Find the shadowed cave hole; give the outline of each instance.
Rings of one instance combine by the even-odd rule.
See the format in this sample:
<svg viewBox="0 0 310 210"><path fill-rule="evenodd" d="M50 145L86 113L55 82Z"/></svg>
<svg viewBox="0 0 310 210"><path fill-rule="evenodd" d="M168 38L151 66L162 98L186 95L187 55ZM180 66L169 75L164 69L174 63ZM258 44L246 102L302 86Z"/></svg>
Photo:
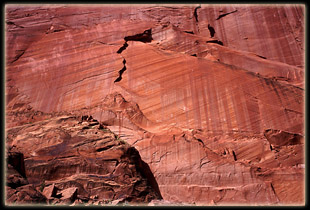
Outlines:
<svg viewBox="0 0 310 210"><path fill-rule="evenodd" d="M140 41L146 43L151 42L153 40L152 35L152 29L147 29L149 30L146 30L142 33L131 36L127 36L124 38L125 42L122 47L121 46L117 52L119 54L123 52L128 46L127 40L128 41Z"/></svg>
<svg viewBox="0 0 310 210"><path fill-rule="evenodd" d="M152 29L147 29L149 30L146 30L142 33L131 36L127 36L123 39L127 42L128 41L140 41L146 43L151 42L153 40L152 35Z"/></svg>

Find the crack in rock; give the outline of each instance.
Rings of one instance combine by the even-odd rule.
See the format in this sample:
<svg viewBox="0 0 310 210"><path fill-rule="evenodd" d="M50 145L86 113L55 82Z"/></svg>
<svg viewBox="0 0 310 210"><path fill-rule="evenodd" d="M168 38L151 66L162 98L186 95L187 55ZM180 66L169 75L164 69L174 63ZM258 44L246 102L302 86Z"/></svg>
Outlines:
<svg viewBox="0 0 310 210"><path fill-rule="evenodd" d="M17 59L18 61L20 57L24 54L26 50L18 50L22 52L18 54L17 54L14 59L14 60L10 62L11 64L17 61Z"/></svg>
<svg viewBox="0 0 310 210"><path fill-rule="evenodd" d="M211 38L214 37L215 31L215 30L209 23L208 25L208 29L210 33Z"/></svg>
<svg viewBox="0 0 310 210"><path fill-rule="evenodd" d="M264 59L268 59L266 57L256 54L255 55L257 56Z"/></svg>
<svg viewBox="0 0 310 210"><path fill-rule="evenodd" d="M6 23L8 25L12 25L19 28L25 28L22 26L18 25L15 23L9 20L7 20Z"/></svg>
<svg viewBox="0 0 310 210"><path fill-rule="evenodd" d="M204 142L200 139L199 138L195 138L198 142L202 144L203 147L205 147L205 146Z"/></svg>
<svg viewBox="0 0 310 210"><path fill-rule="evenodd" d="M218 18L215 19L218 20L230 14L237 12L238 10L237 9L235 10L234 11L223 14L219 15Z"/></svg>
<svg viewBox="0 0 310 210"><path fill-rule="evenodd" d="M184 31L185 33L194 34L194 32L192 31Z"/></svg>
<svg viewBox="0 0 310 210"><path fill-rule="evenodd" d="M122 80L122 75L125 71L127 69L125 63L126 65L126 61L124 57L123 62L124 66L123 67L119 72L119 75L117 79L115 79L114 83L118 82Z"/></svg>
<svg viewBox="0 0 310 210"><path fill-rule="evenodd" d="M194 11L194 16L197 23L198 21L198 15L197 11L200 7L201 9L201 6L199 6L195 8Z"/></svg>
<svg viewBox="0 0 310 210"><path fill-rule="evenodd" d="M128 36L124 37L125 42L122 47L121 46L117 52L119 54L120 54L129 46L127 42L128 41L140 41L146 43L150 42L153 40L152 35L152 28L151 28L146 30L142 33L136 34L137 35ZM122 75L126 70L127 69L125 63L126 65L126 60L123 56L123 63L124 65L122 69L120 71L119 69L119 74L118 78L115 79L114 83L118 82L122 80Z"/></svg>
<svg viewBox="0 0 310 210"><path fill-rule="evenodd" d="M194 10L194 14L193 14L195 18L196 25L198 33L200 33L200 31L198 21L198 15L197 10L202 7L200 6L196 7Z"/></svg>
<svg viewBox="0 0 310 210"><path fill-rule="evenodd" d="M171 151L168 151L166 152L160 156L158 160L152 160L151 163L157 163L161 162L161 159L171 153ZM154 154L154 153L153 152L153 154Z"/></svg>
<svg viewBox="0 0 310 210"><path fill-rule="evenodd" d="M100 41L96 41L99 43L104 45L108 45L115 46L117 44L113 44Z"/></svg>
<svg viewBox="0 0 310 210"><path fill-rule="evenodd" d="M203 168L202 167L202 166L211 162L211 160L206 160L208 161L203 162L204 159L208 157L207 156L203 157L201 160L200 158L199 169Z"/></svg>
<svg viewBox="0 0 310 210"><path fill-rule="evenodd" d="M122 48L121 46L117 52L119 54L120 54L129 46L127 42L127 41L123 44Z"/></svg>
<svg viewBox="0 0 310 210"><path fill-rule="evenodd" d="M208 40L210 41L206 41L206 43L213 43L218 44L223 46L223 42L219 40Z"/></svg>
<svg viewBox="0 0 310 210"><path fill-rule="evenodd" d="M234 151L232 151L233 157L234 157L234 161L237 161L237 159L236 155Z"/></svg>
<svg viewBox="0 0 310 210"><path fill-rule="evenodd" d="M270 183L270 188L271 186L272 191L279 202L278 194L277 196L277 194L272 183Z"/></svg>

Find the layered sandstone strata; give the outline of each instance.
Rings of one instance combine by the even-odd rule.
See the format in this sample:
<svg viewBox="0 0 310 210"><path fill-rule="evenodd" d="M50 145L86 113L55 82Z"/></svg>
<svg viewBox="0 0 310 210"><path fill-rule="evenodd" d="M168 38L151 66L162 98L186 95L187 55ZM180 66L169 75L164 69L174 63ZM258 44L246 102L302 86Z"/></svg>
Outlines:
<svg viewBox="0 0 310 210"><path fill-rule="evenodd" d="M31 6L7 5L6 11L6 120L8 129L29 122L37 122L57 113L68 112L75 115L91 115L138 150L143 161L147 163L157 182L163 199L172 202L185 202L205 205L250 204L304 204L304 5L298 5L129 5L122 6L96 5L59 5L55 6L41 5ZM61 145L64 137L60 135L55 139ZM66 164L74 164L66 159ZM92 163L87 163L91 170Z"/></svg>

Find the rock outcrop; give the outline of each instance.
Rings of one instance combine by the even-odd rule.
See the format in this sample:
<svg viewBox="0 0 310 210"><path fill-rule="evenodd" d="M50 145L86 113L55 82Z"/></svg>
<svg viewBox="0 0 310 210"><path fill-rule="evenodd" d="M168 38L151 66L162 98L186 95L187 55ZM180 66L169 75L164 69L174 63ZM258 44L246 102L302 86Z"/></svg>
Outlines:
<svg viewBox="0 0 310 210"><path fill-rule="evenodd" d="M96 203L148 202L152 205L178 204L205 205L305 205L304 117L305 73L304 20L305 6L297 5L122 5L115 6L63 5L7 5L5 9L6 15L6 121L7 143L22 153L25 160L24 168L19 164L18 174L25 172L28 182L38 187L44 182L43 193L49 203L67 204ZM21 175L16 178L16 183L25 183Z"/></svg>
<svg viewBox="0 0 310 210"><path fill-rule="evenodd" d="M6 177L6 189L5 187L6 195L6 203L11 204L23 205L36 204L46 204L48 199L43 195L29 183L26 174L24 164L24 158L23 153L17 151L16 148L8 146L7 149L6 160L7 164Z"/></svg>
<svg viewBox="0 0 310 210"><path fill-rule="evenodd" d="M116 200L120 200L120 202L143 203L147 203L154 199L162 199L157 183L150 169L146 163L142 161L138 151L117 136L108 129L103 127L98 121L89 117L59 116L42 121L38 121L34 123L21 126L17 129L14 128L7 131L8 135L7 145L16 149L24 153L9 153L8 160L8 164L13 166L23 176L27 176L27 183L31 184L41 191L49 204L71 204L76 201L81 203L98 201L103 204ZM24 182L23 177L9 175L7 185L16 188L18 184Z"/></svg>

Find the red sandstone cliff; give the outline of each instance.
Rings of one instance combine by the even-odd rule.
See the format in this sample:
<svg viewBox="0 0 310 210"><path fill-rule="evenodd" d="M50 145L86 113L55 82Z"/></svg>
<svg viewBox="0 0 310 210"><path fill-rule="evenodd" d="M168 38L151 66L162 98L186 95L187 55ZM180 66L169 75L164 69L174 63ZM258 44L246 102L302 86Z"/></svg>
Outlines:
<svg viewBox="0 0 310 210"><path fill-rule="evenodd" d="M73 158L96 155L96 145L89 144L84 155L69 148L76 148L76 141L85 144L95 137L80 133L86 130L71 120L59 123L56 117L90 115L108 129L137 150L156 185L145 182L143 186L150 195L150 199L127 189L128 201L148 201L159 198L154 191L158 191L166 202L180 202L201 205L257 205L300 205L304 204L304 51L304 5L120 5L116 6L100 5L7 5L5 21L6 65L6 118L7 144L16 148L26 156L25 165L28 182L35 183L38 177L65 189L59 178L65 176L79 176L81 196L90 196L92 179L83 174L102 176L104 166L95 166L93 161L74 162ZM61 164L68 166L54 173L52 167L55 158L61 158L67 156ZM107 198L109 189L100 188L101 193L97 199L117 199L117 192ZM96 132L100 139L106 134ZM64 144L69 145L59 151L54 148L62 148ZM132 182L125 185L132 190ZM47 170L39 169L43 163ZM52 153L47 158L46 150ZM106 153L99 156L104 159ZM119 176L126 176L121 171Z"/></svg>

